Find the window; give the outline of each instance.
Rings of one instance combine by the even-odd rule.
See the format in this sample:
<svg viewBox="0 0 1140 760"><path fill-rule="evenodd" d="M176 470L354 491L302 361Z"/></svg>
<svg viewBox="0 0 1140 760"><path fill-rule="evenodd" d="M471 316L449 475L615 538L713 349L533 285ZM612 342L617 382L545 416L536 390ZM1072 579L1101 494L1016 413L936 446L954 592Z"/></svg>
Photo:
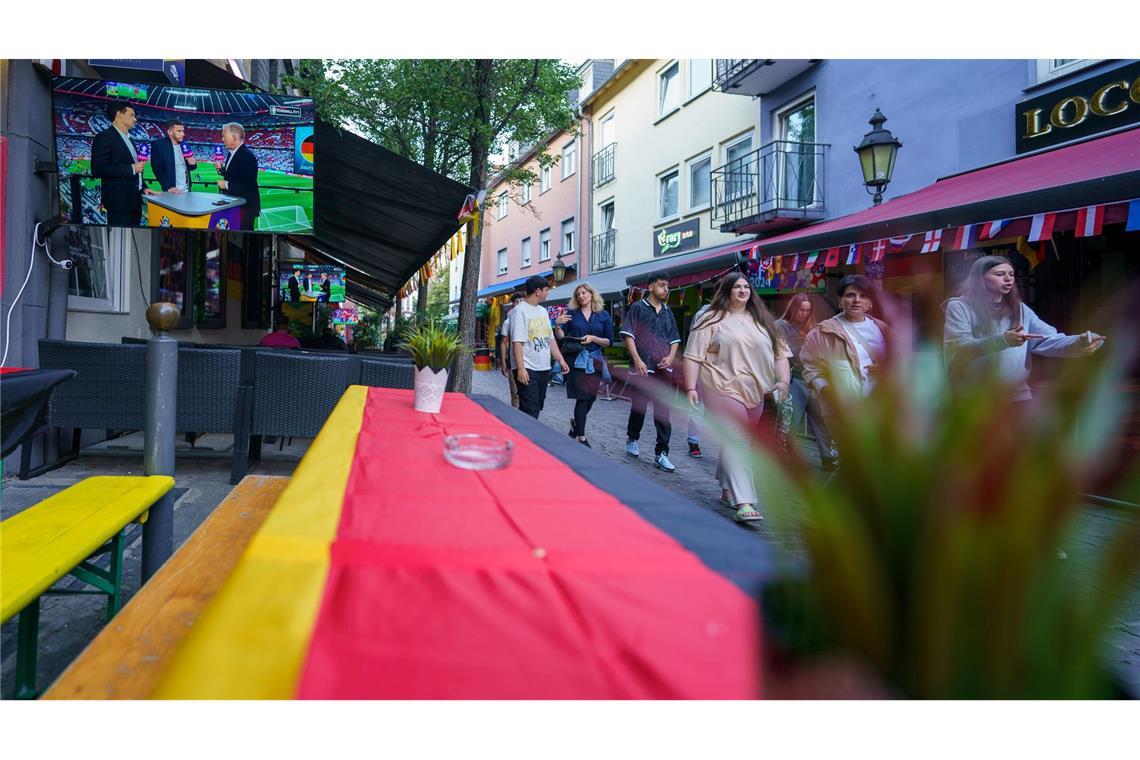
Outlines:
<svg viewBox="0 0 1140 760"><path fill-rule="evenodd" d="M1101 59L1037 59L1037 83L1057 78L1100 62Z"/></svg>
<svg viewBox="0 0 1140 760"><path fill-rule="evenodd" d="M521 267L525 268L531 266L531 237L525 237L521 243Z"/></svg>
<svg viewBox="0 0 1140 760"><path fill-rule="evenodd" d="M659 219L669 218L677 215L679 210L678 205L679 175L677 171L673 171L659 178Z"/></svg>
<svg viewBox="0 0 1140 760"><path fill-rule="evenodd" d="M540 177L539 181L540 189L540 194L549 190L551 186L551 166L540 167Z"/></svg>
<svg viewBox="0 0 1140 760"><path fill-rule="evenodd" d="M68 229L68 254L75 266L68 272L68 309L75 310L113 312L126 312L129 308L124 280L131 267L127 249L130 232L120 228L86 227L75 226Z"/></svg>
<svg viewBox="0 0 1140 760"><path fill-rule="evenodd" d="M816 107L813 95L789 107L778 115L778 132L781 141L776 156L777 185L780 189L781 198L801 207L811 205L817 201L816 178L817 174L815 145L816 139Z"/></svg>
<svg viewBox="0 0 1140 760"><path fill-rule="evenodd" d="M568 219L561 222L561 245L560 254L565 255L575 252L575 219Z"/></svg>
<svg viewBox="0 0 1140 760"><path fill-rule="evenodd" d="M195 326L207 329L222 329L226 327L225 263L229 254L225 234L216 232L191 232L160 229L157 235L157 265L152 272L151 283L152 301L172 303L178 307L181 314L177 329L188 329ZM242 252L235 249L235 254L240 261ZM251 235L250 245L255 242Z"/></svg>
<svg viewBox="0 0 1140 760"><path fill-rule="evenodd" d="M540 238L539 261L541 262L548 261L551 257L551 232L550 228L540 231Z"/></svg>
<svg viewBox="0 0 1140 760"><path fill-rule="evenodd" d="M709 206L710 202L711 170L711 153L689 162L689 196L688 203L689 211Z"/></svg>
<svg viewBox="0 0 1140 760"><path fill-rule="evenodd" d="M607 232L613 229L615 214L614 202L611 201L601 206L601 232Z"/></svg>
<svg viewBox="0 0 1140 760"><path fill-rule="evenodd" d="M712 81L712 59L692 59L688 61L688 98L692 98L700 94L711 87Z"/></svg>
<svg viewBox="0 0 1140 760"><path fill-rule="evenodd" d="M750 159L749 155L752 151L752 139L750 135L725 147L726 199L737 199L751 194L753 186L753 176L757 169L754 159Z"/></svg>
<svg viewBox="0 0 1140 760"><path fill-rule="evenodd" d="M572 141L562 148L561 168L561 179L565 179L575 174L576 170L576 142Z"/></svg>
<svg viewBox="0 0 1140 760"><path fill-rule="evenodd" d="M508 199L506 190L500 192L497 199L497 210L496 219L504 219L507 215L507 205Z"/></svg>
<svg viewBox="0 0 1140 760"><path fill-rule="evenodd" d="M603 149L616 141L615 123L615 114L611 112L600 121L600 131L601 137L600 144Z"/></svg>
<svg viewBox="0 0 1140 760"><path fill-rule="evenodd" d="M497 275L501 275L506 274L508 270L507 255L507 248L498 249L497 256Z"/></svg>
<svg viewBox="0 0 1140 760"><path fill-rule="evenodd" d="M524 205L531 202L532 188L530 182L524 182L520 188L519 204Z"/></svg>
<svg viewBox="0 0 1140 760"><path fill-rule="evenodd" d="M680 104L679 63L674 63L659 74L659 85L658 89L659 103L658 116L662 117L678 108Z"/></svg>

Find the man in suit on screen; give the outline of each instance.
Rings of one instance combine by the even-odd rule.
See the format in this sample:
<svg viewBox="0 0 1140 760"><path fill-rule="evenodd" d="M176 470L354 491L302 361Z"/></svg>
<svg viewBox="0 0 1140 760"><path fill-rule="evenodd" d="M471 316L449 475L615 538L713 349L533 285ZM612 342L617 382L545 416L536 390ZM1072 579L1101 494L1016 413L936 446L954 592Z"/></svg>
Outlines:
<svg viewBox="0 0 1140 760"><path fill-rule="evenodd" d="M190 191L190 172L197 167L197 162L192 153L188 155L183 152L183 143L185 139L185 126L180 120L175 118L166 123L166 137L152 142L151 155L152 168L162 190L173 193L183 193Z"/></svg>
<svg viewBox="0 0 1140 760"><path fill-rule="evenodd" d="M137 151L128 134L137 121L134 108L125 102L114 102L108 108L107 114L113 124L97 134L92 142L91 163L91 174L100 180L102 203L107 212L107 224L111 226L128 227L139 227L141 220L142 194L152 194L151 190L144 190L142 175L146 163L138 158Z"/></svg>
<svg viewBox="0 0 1140 760"><path fill-rule="evenodd" d="M246 201L240 208L240 222L242 230L255 230L254 221L260 213L260 199L258 181L258 164L256 156L244 142L245 131L242 125L233 122L223 125L221 132L222 141L226 151L225 161L214 163L223 178L218 181L218 186L224 192L230 195L242 198Z"/></svg>

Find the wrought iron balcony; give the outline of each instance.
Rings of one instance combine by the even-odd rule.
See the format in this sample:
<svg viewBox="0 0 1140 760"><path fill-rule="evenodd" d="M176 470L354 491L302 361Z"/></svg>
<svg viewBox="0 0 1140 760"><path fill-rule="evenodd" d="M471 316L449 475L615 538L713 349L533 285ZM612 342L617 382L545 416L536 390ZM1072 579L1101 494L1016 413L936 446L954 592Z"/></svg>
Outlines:
<svg viewBox="0 0 1140 760"><path fill-rule="evenodd" d="M616 143L611 143L593 156L593 167L594 187L599 187L613 180L614 176Z"/></svg>
<svg viewBox="0 0 1140 760"><path fill-rule="evenodd" d="M724 232L760 232L801 225L824 217L825 177L826 157L829 146L824 144L774 141L711 172L712 196L712 224Z"/></svg>
<svg viewBox="0 0 1140 760"><path fill-rule="evenodd" d="M591 237L591 272L597 272L615 267L616 230L612 229Z"/></svg>
<svg viewBox="0 0 1140 760"><path fill-rule="evenodd" d="M745 95L753 97L764 95L795 77L815 64L818 60L796 59L714 59L714 89L723 93Z"/></svg>

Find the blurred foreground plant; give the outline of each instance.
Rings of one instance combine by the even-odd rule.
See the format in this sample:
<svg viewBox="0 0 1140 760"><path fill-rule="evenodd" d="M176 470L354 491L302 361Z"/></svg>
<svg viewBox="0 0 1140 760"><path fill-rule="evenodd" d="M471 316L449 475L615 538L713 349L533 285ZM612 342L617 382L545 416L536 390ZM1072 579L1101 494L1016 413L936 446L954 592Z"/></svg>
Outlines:
<svg viewBox="0 0 1140 760"><path fill-rule="evenodd" d="M769 521L796 523L808 560L808 571L764 590L765 625L774 648L802 663L843 661L868 670L891 692L910 698L1081 698L1113 696L1114 683L1102 657L1116 605L1126 596L1140 566L1140 524L1130 520L1110 539L1087 577L1077 577L1069 563L1058 562L1058 550L1080 509L1081 494L1094 489L1136 501L1140 482L1131 452L1111 445L1126 410L1117 389L1125 374L1126 352L1106 350L1091 357L1066 362L1060 379L1031 403L1011 404L1011 390L994 379L963 393L951 393L937 353L900 351L910 340L896 333L894 346L869 397L829 399L835 410L832 421L840 455L839 470L825 482L798 452L784 453L769 430L753 431L752 455L758 493L767 495ZM708 420L713 431L728 421Z"/></svg>

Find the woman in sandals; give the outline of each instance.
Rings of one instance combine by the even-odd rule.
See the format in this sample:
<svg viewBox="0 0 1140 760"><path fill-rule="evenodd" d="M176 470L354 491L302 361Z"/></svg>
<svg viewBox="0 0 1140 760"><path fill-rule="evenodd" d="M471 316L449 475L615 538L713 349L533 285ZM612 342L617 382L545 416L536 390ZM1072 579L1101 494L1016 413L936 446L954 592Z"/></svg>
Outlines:
<svg viewBox="0 0 1140 760"><path fill-rule="evenodd" d="M566 382L567 397L576 401L568 435L584 445L589 446L585 431L587 416L597 397L599 386L609 380L608 371L601 351L612 344L613 328L611 317L603 308L604 303L599 293L593 286L583 282L576 287L567 311L556 319L555 335L559 340L570 369Z"/></svg>
<svg viewBox="0 0 1140 760"><path fill-rule="evenodd" d="M717 477L722 489L722 500L736 509L736 520L744 523L761 520L749 456L748 428L754 427L760 419L765 394L770 392L778 397L789 392L791 352L775 320L754 292L748 280L742 273L732 272L722 279L706 312L691 331L684 355L684 381L689 403L695 407L698 402L697 385L702 389L701 397L709 413L724 424L722 445L717 468Z"/></svg>

